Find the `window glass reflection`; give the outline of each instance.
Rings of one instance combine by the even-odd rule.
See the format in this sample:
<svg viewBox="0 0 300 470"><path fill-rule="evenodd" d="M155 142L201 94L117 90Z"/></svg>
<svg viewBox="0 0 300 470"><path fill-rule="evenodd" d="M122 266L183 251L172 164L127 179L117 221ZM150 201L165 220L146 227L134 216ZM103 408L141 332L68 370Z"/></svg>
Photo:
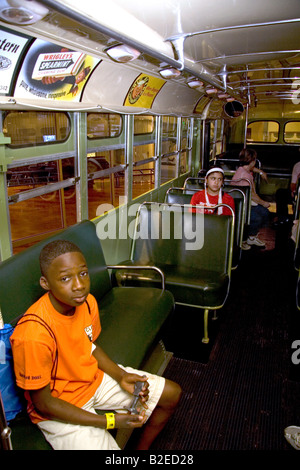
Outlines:
<svg viewBox="0 0 300 470"><path fill-rule="evenodd" d="M20 147L40 145L47 145L50 143L56 143L65 141L68 137L71 129L69 119L67 113L57 112L38 112L26 111L22 112L8 112L5 116L3 123L3 132L5 136L11 138L11 142L8 146L15 147Z"/></svg>

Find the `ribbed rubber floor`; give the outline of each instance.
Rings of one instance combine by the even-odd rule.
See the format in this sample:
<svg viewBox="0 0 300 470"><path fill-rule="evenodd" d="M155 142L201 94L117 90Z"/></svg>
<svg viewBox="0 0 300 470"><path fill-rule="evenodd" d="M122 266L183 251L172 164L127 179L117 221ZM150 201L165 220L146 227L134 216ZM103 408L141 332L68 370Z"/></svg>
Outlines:
<svg viewBox="0 0 300 470"><path fill-rule="evenodd" d="M241 265L233 275L231 293L226 305L220 313L219 328L213 343L208 362L202 363L201 358L192 360L184 358L184 355L172 359L166 371L165 376L179 383L184 391L180 405L164 430L153 445L153 449L168 450L272 450L296 451L286 442L283 433L284 428L289 425L300 425L300 365L294 366L291 360L293 338L300 338L299 318L300 314L295 307L296 276L286 257L289 253L280 249L269 250L252 249L248 252L244 252ZM191 329L195 329L195 325L191 324ZM189 341L196 341L191 337Z"/></svg>

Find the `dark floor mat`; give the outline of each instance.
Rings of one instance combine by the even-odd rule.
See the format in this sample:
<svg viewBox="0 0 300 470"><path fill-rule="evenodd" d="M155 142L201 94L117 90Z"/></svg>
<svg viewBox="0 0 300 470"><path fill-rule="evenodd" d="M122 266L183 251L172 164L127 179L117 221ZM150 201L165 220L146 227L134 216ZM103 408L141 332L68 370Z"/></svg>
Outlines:
<svg viewBox="0 0 300 470"><path fill-rule="evenodd" d="M244 253L241 265L233 276L231 292L227 304L222 310L216 335L207 361L200 362L194 358L173 357L164 375L182 385L183 395L181 403L165 429L153 445L153 449L168 450L275 450L296 452L285 440L283 433L285 427L291 425L300 425L300 389L299 372L296 365L292 374L291 341L298 335L300 340L299 313L295 307L295 273L291 266L285 250L250 250Z"/></svg>

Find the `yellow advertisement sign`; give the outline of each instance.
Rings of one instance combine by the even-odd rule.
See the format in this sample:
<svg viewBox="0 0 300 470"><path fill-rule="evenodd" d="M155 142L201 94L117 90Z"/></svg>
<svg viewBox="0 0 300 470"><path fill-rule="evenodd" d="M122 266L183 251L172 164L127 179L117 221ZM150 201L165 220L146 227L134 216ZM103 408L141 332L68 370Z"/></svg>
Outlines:
<svg viewBox="0 0 300 470"><path fill-rule="evenodd" d="M165 80L148 75L142 73L136 78L134 82L130 88L128 93L124 102L124 106L131 106L147 108L151 108L154 100L158 93L166 82Z"/></svg>
<svg viewBox="0 0 300 470"><path fill-rule="evenodd" d="M41 98L54 100L75 101L79 102L86 83L93 70L98 64L100 60L86 54L66 49L45 41L36 39L28 51L19 74L15 89L14 96L18 98L22 97L27 98Z"/></svg>

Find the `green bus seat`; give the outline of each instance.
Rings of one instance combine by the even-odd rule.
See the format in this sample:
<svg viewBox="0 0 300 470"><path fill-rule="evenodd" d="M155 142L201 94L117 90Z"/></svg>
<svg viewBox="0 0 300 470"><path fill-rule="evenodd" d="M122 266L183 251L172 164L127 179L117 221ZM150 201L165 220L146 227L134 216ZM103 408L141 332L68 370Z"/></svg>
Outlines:
<svg viewBox="0 0 300 470"><path fill-rule="evenodd" d="M138 368L143 368L155 346L160 340L159 332L174 309L174 299L171 293L165 290L159 285L152 287L117 287L113 285L108 267L105 261L100 242L96 232L96 225L90 221L85 221L66 229L48 238L0 263L0 305L3 317L5 323L15 324L17 320L44 292L39 283L40 276L39 255L41 248L49 242L56 239L66 239L72 241L81 248L88 265L91 282L91 292L98 301L102 331L97 341L109 356L116 362ZM12 444L14 449L31 450L49 448L38 428L31 424L27 416L18 416L9 424L12 430Z"/></svg>
<svg viewBox="0 0 300 470"><path fill-rule="evenodd" d="M235 217L234 240L233 245L232 266L232 270L237 268L241 258L243 237L245 221L245 197L244 193L240 189L231 187L226 191L233 197L235 205ZM173 187L168 190L165 196L165 203L172 204L189 204L192 196L197 190L193 189L187 190L183 188L175 188Z"/></svg>
<svg viewBox="0 0 300 470"><path fill-rule="evenodd" d="M136 219L136 230L133 239L130 259L123 262L121 266L157 266L165 275L166 288L172 292L176 303L204 309L204 335L203 342L209 342L207 327L208 323L208 312L222 307L226 300L230 286L232 255L234 232L234 216L205 215L191 212L191 206L178 206L154 203L144 203L139 208ZM123 270L114 274L120 283L135 285L155 284L156 280L146 272L134 272Z"/></svg>

